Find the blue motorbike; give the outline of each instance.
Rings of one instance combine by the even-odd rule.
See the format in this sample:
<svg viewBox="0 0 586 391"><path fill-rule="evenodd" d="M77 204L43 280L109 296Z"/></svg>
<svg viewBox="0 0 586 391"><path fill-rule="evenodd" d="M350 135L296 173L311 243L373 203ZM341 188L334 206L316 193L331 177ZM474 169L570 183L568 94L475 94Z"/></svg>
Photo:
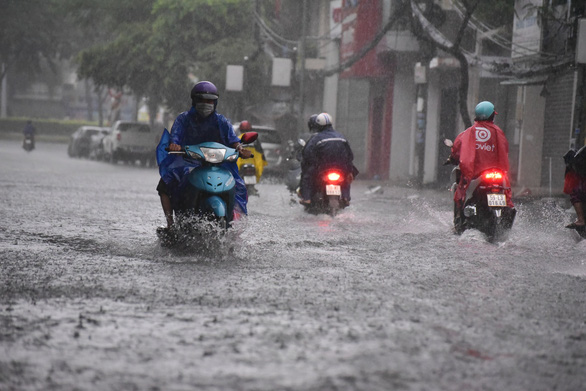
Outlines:
<svg viewBox="0 0 586 391"><path fill-rule="evenodd" d="M177 218L176 225L178 229L173 233L158 231L159 236L163 243L169 245L174 243L179 235L191 237L195 234L200 234L211 227L216 232L225 232L230 226L234 218L235 208L236 181L231 171L221 164L225 162L236 162L239 157L237 150L216 142L206 142L201 144L191 145L186 145L182 151L169 151L168 154L182 155L182 164L190 169L179 188L179 193L172 204ZM246 144L254 142L259 135L254 132L247 132L242 137L242 142Z"/></svg>

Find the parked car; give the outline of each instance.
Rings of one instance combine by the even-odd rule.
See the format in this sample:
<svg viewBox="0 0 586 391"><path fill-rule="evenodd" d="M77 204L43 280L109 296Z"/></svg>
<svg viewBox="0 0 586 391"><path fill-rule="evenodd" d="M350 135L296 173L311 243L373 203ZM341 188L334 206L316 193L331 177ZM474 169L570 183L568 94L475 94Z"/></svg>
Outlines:
<svg viewBox="0 0 586 391"><path fill-rule="evenodd" d="M159 135L153 132L149 124L139 122L123 121L116 121L112 126L109 132L102 140L104 160L113 163L120 161L128 163L133 163L138 160L144 165L154 166L155 162L155 152L159 139Z"/></svg>
<svg viewBox="0 0 586 391"><path fill-rule="evenodd" d="M89 154L89 158L95 160L103 160L103 139L109 132L111 128L103 128L96 134L91 136L90 139Z"/></svg>
<svg viewBox="0 0 586 391"><path fill-rule="evenodd" d="M269 126L252 125L251 131L259 133L258 139L260 142L268 164L264 170L264 173L271 174L282 175L284 170L282 141L281 134L278 130L273 127ZM240 134L239 123L234 126L236 134Z"/></svg>
<svg viewBox="0 0 586 391"><path fill-rule="evenodd" d="M71 135L68 147L68 155L71 157L89 157L90 153L90 146L94 137L102 137L107 132L108 128L105 128L93 126L81 126Z"/></svg>

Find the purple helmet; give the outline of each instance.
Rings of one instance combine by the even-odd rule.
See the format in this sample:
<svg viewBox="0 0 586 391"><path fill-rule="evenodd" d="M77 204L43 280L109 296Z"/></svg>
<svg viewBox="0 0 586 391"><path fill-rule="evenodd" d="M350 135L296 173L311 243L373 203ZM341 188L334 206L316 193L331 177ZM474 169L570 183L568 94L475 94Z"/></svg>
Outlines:
<svg viewBox="0 0 586 391"><path fill-rule="evenodd" d="M196 98L211 99L217 100L219 97L218 91L215 85L208 81L202 81L195 84L191 91L191 97L194 101Z"/></svg>

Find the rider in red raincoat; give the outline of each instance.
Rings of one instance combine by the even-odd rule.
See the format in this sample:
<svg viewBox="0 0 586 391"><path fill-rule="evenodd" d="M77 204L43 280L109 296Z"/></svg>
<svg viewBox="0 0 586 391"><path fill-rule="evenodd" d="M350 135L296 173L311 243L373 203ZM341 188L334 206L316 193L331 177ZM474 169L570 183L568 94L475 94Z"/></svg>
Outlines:
<svg viewBox="0 0 586 391"><path fill-rule="evenodd" d="M475 108L475 124L458 135L455 140L448 161L454 164L459 164L461 172L459 184L454 194L454 199L456 206L456 210L461 211L465 201L466 191L471 181L487 169L496 168L504 171L506 183L509 188L505 192L508 206L513 208L512 193L508 176L509 166L508 154L509 148L508 142L504 133L493 121L496 114L493 104L487 101L482 101Z"/></svg>

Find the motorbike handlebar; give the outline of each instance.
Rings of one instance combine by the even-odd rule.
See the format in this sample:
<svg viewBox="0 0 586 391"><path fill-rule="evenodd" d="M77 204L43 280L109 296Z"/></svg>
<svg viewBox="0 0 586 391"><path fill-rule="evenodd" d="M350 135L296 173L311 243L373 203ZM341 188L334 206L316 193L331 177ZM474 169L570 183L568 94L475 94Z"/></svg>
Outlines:
<svg viewBox="0 0 586 391"><path fill-rule="evenodd" d="M170 150L167 146L164 150L170 153L174 153L176 154L181 153L185 153L185 150L184 149L178 150L180 151L176 151Z"/></svg>
<svg viewBox="0 0 586 391"><path fill-rule="evenodd" d="M444 161L443 166L452 165L456 165L459 163L455 161L454 161L450 155L445 162Z"/></svg>
<svg viewBox="0 0 586 391"><path fill-rule="evenodd" d="M186 154L185 150L183 149L179 151L172 151L167 146L164 150L168 152L170 154ZM250 158L254 158L254 154L251 154Z"/></svg>

